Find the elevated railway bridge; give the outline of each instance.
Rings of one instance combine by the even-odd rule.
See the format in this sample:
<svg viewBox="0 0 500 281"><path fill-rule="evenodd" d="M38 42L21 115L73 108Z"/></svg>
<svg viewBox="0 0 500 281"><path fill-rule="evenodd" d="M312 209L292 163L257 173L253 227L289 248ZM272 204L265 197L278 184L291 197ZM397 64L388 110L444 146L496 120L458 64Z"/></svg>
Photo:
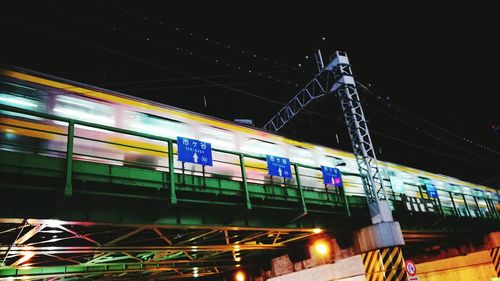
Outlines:
<svg viewBox="0 0 500 281"><path fill-rule="evenodd" d="M366 201L362 193L349 191L359 174L343 169L344 186L324 185L320 166L291 161L291 179L270 176L260 177L254 175L267 174L266 158L258 154L213 147L213 166L223 167L228 173L177 161L178 143L174 138L101 124L96 122L27 109L4 95L0 107L0 241L0 280L70 280L93 279L120 280L160 280L219 277L242 268L252 272L266 269L272 257L292 253L304 248L316 237L332 237L341 248L353 247L352 232L371 223ZM423 258L422 253L439 245L452 248L467 245L468 249L484 249L482 238L499 230L499 195L490 190L489 196L454 189L438 190L442 196L434 198L428 196L423 184L414 182L414 193L389 191L388 202L395 220L400 223L405 243L405 257ZM102 146L128 152L128 156L116 159L106 151L88 151L84 148ZM384 183L389 186L393 183L387 175ZM152 161L151 155L162 161ZM102 137L111 134L121 137Z"/></svg>

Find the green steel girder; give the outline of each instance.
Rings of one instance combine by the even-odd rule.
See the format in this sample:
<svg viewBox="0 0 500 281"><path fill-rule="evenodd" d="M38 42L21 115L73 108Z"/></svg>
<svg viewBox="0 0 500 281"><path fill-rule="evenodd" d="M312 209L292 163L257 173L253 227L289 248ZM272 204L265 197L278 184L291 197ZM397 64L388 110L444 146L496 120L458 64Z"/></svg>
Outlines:
<svg viewBox="0 0 500 281"><path fill-rule="evenodd" d="M349 232L370 223L365 197L347 195L343 192L313 189L301 184L300 168L317 169L293 162L295 183L255 183L247 178L245 158L261 159L254 156L221 150L217 151L234 155L239 159L240 179L219 175L191 175L192 171L174 170L174 140L39 113L27 112L14 108L5 109L68 123L67 148L62 157L47 156L37 151L14 152L0 149L0 194L3 200L0 209L0 256L5 264L0 266L0 278L48 280L112 279L129 280L143 279L163 280L195 277L194 267L198 276L211 275L235 269L242 258L242 266L251 264L252 258L261 259L294 243L306 243L317 227L328 229L335 235ZM452 207L442 206L438 199L434 212L412 212L394 196L390 204L394 211L394 216L400 223L408 243L433 242L456 233L498 230L498 202L487 201L488 211L475 213L480 207L476 197L469 201L461 194L466 206L464 210L452 201ZM76 160L73 156L74 127L77 124L165 142L169 151L161 151L168 159L169 166L161 169L127 163L121 166Z"/></svg>
<svg viewBox="0 0 500 281"><path fill-rule="evenodd" d="M45 156L35 154L0 151L0 171L2 178L0 185L0 193L6 198L23 198L24 205L14 201L4 201L5 208L0 208L0 217L23 217L56 218L63 220L83 220L122 223L156 223L166 225L223 225L269 227L330 227L352 215L350 221L352 227L368 223L366 205L363 197L347 196L300 188L268 185L237 181L224 178L205 177L173 173L175 184L175 204L172 200L170 173L155 170L133 167L117 166L79 161L73 160L72 189L71 196L61 197L56 194L62 191L67 177L65 169L67 163L65 159ZM446 217L447 222L457 223L461 227L477 226L477 224L494 226L496 217L494 213L467 220L463 217L459 222L455 215L456 209L448 207L440 207L439 212L425 215L437 218L432 222L426 219L421 226L413 220L407 222L406 218L421 217L422 214L407 212L399 201L393 201L395 216L401 218L400 222L402 226L411 229L415 227L423 228L430 226L436 228L443 227L442 223L434 223Z"/></svg>
<svg viewBox="0 0 500 281"><path fill-rule="evenodd" d="M261 258L276 251L282 251L291 243L304 242L318 232L314 229L255 228L221 227L184 227L151 225L111 224L84 222L70 222L54 220L20 219L0 219L0 257L5 257L4 266L0 266L0 278L27 280L42 280L50 278L66 278L85 279L90 273L96 278L108 277L119 274L121 279L138 278L138 274L150 280L193 277L196 270L198 276L214 275L229 270L233 270L239 266L254 263L256 258Z"/></svg>

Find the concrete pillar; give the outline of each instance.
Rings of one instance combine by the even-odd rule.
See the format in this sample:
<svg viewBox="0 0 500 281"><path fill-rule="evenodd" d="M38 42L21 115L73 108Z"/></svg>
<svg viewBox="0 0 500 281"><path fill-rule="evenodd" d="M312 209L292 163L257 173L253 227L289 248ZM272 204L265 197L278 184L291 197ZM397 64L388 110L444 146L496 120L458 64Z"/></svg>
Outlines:
<svg viewBox="0 0 500 281"><path fill-rule="evenodd" d="M407 281L408 277L406 273L403 253L400 246L404 245L404 240L399 222L384 222L368 226L359 230L354 233L354 247L356 252L361 253L362 259L367 281Z"/></svg>
<svg viewBox="0 0 500 281"><path fill-rule="evenodd" d="M378 249L361 254L366 275L366 281L407 281L408 279L405 268L405 262L403 257L403 253L400 247L390 247L388 248Z"/></svg>
<svg viewBox="0 0 500 281"><path fill-rule="evenodd" d="M490 256L492 260L493 266L495 270L497 278L498 277L500 277L500 248L494 248L490 250Z"/></svg>
<svg viewBox="0 0 500 281"><path fill-rule="evenodd" d="M488 234L486 237L485 242L486 246L490 249L490 255L493 266L494 269L496 273L496 277L500 277L500 232L496 231L498 232L493 232Z"/></svg>

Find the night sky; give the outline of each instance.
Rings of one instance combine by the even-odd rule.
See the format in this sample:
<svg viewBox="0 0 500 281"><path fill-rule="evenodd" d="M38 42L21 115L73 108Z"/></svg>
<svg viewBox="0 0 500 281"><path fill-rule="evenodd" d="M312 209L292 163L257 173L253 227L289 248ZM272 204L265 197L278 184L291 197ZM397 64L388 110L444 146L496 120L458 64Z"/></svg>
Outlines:
<svg viewBox="0 0 500 281"><path fill-rule="evenodd" d="M499 52L498 34L499 20L494 7L474 6L450 6L436 7L432 5L408 6L391 5L349 6L329 0L329 5L308 1L300 5L283 1L278 4L247 2L232 2L215 4L211 1L161 4L141 1L133 5L119 2L86 2L77 6L53 1L42 4L18 1L15 5L4 5L0 10L1 62L109 89L228 120L239 118L252 119L259 128L309 81L316 70L313 54L320 47L326 60L336 50L347 51L357 79L371 90L360 92L379 159L497 187L500 173L500 136L494 134L492 126L500 124L497 104ZM351 149L337 96L330 96L315 102L306 113L302 113L280 133L294 138L346 150Z"/></svg>

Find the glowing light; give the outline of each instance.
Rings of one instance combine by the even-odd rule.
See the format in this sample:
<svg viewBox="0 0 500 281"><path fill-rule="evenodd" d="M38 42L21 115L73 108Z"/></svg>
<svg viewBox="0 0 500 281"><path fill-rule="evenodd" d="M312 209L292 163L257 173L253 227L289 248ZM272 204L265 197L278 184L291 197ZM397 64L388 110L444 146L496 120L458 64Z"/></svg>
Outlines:
<svg viewBox="0 0 500 281"><path fill-rule="evenodd" d="M238 271L235 276L236 281L245 281L245 274L243 272L239 271Z"/></svg>
<svg viewBox="0 0 500 281"><path fill-rule="evenodd" d="M322 232L322 229L318 228L315 228L311 231L316 234L317 234Z"/></svg>
<svg viewBox="0 0 500 281"><path fill-rule="evenodd" d="M0 99L0 101L2 101L6 103L17 105L32 107L38 107L38 105L31 102L26 101L25 99L10 97L1 96Z"/></svg>
<svg viewBox="0 0 500 281"><path fill-rule="evenodd" d="M112 118L104 116L100 116L76 110L64 108L54 108L54 112L60 113L61 115L89 122L92 122L105 125L110 125L114 124L114 120Z"/></svg>
<svg viewBox="0 0 500 281"><path fill-rule="evenodd" d="M330 250L328 244L324 241L319 240L314 243L314 250L320 255L324 255L328 254Z"/></svg>
<svg viewBox="0 0 500 281"><path fill-rule="evenodd" d="M236 267L240 267L242 265L240 264L236 264Z"/></svg>
<svg viewBox="0 0 500 281"><path fill-rule="evenodd" d="M79 106L81 107L92 108L96 108L89 102L81 99L77 99L69 97L63 96L61 96L57 98L58 101L62 101L61 102Z"/></svg>
<svg viewBox="0 0 500 281"><path fill-rule="evenodd" d="M26 251L28 252L22 252L23 257L19 259L16 263L19 264L21 264L27 261L33 257L36 254L30 251Z"/></svg>
<svg viewBox="0 0 500 281"><path fill-rule="evenodd" d="M193 275L194 278L198 278L199 276L200 275L196 272L194 272Z"/></svg>
<svg viewBox="0 0 500 281"><path fill-rule="evenodd" d="M235 257L235 259L233 259L237 262L240 262L241 261L241 257Z"/></svg>
<svg viewBox="0 0 500 281"><path fill-rule="evenodd" d="M62 221L50 219L51 220L48 220L46 224L48 227L55 228L59 228L62 224L63 222Z"/></svg>
<svg viewBox="0 0 500 281"><path fill-rule="evenodd" d="M234 245L234 249L235 251L239 251L240 249L240 245Z"/></svg>

